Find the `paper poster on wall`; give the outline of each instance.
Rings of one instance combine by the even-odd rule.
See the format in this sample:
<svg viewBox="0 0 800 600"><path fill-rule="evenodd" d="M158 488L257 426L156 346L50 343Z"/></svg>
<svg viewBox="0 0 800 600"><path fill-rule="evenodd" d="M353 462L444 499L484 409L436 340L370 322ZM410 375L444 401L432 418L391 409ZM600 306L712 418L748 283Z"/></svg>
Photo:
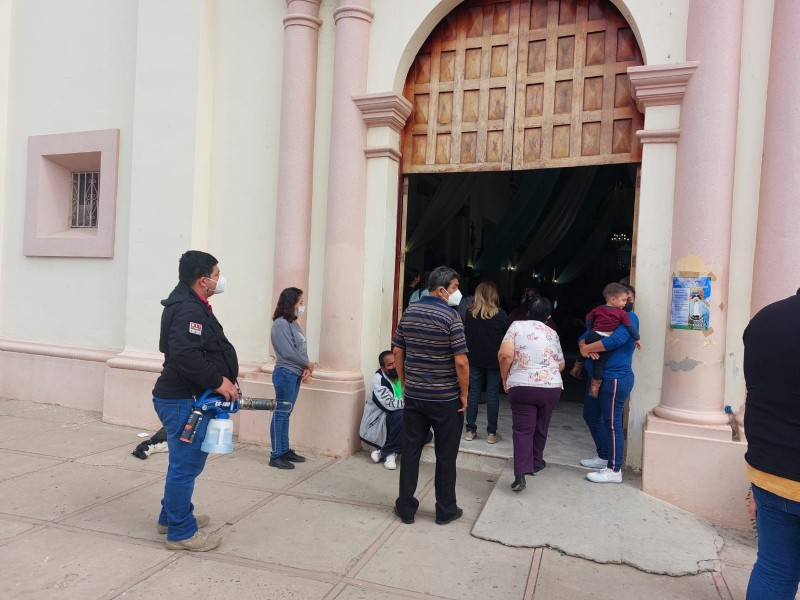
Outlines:
<svg viewBox="0 0 800 600"><path fill-rule="evenodd" d="M673 277L672 300L670 311L670 321L672 329L697 330L705 331L709 329L710 302L711 292L711 277Z"/></svg>

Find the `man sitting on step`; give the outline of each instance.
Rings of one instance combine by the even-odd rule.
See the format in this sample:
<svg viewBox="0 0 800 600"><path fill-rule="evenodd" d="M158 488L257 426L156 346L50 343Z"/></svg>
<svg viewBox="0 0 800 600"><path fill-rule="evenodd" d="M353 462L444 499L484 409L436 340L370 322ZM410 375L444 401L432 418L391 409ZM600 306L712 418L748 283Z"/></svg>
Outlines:
<svg viewBox="0 0 800 600"><path fill-rule="evenodd" d="M383 460L385 469L396 470L396 455L401 451L403 440L403 418L402 414L403 402L402 386L395 368L395 360L392 352L387 350L380 353L379 358L380 367L375 373L372 380L371 398L366 403L360 429L360 439L376 449L371 452L371 459L376 463Z"/></svg>

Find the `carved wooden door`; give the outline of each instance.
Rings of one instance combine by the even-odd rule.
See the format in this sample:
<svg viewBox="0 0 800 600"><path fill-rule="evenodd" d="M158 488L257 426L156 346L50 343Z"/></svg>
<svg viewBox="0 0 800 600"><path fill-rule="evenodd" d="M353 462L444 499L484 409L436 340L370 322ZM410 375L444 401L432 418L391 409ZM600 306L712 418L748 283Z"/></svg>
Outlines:
<svg viewBox="0 0 800 600"><path fill-rule="evenodd" d="M406 81L405 94L415 107L404 132L404 173L523 169L633 162L640 160L640 145L634 133L642 126L642 116L633 104L626 68L643 63L633 31L616 8L607 0L470 0L460 5L439 24L419 52Z"/></svg>

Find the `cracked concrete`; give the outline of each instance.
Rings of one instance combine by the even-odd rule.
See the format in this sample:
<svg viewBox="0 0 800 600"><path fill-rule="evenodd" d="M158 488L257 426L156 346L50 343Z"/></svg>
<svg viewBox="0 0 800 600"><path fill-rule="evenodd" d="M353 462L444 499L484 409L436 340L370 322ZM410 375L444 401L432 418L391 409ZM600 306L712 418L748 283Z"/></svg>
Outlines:
<svg viewBox="0 0 800 600"><path fill-rule="evenodd" d="M584 477L589 470L553 465L528 480L528 488L520 493L512 492L513 468L509 464L491 495L472 532L474 536L518 547L547 547L559 550L571 556L584 558L600 563L626 564L649 573L677 576L717 570L722 541L711 524L688 512L646 495L638 489L638 482L628 479L621 485L591 483Z"/></svg>

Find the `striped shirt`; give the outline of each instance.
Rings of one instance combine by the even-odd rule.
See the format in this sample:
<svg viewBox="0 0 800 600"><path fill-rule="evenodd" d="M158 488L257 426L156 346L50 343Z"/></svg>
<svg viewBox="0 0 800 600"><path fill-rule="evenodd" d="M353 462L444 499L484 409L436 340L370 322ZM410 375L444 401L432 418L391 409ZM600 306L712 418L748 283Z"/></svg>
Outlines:
<svg viewBox="0 0 800 600"><path fill-rule="evenodd" d="M391 344L405 350L405 398L421 401L451 401L459 398L460 390L455 368L454 356L468 351L464 334L463 324L456 310L448 306L444 300L433 296L426 296L406 309L397 327Z"/></svg>

